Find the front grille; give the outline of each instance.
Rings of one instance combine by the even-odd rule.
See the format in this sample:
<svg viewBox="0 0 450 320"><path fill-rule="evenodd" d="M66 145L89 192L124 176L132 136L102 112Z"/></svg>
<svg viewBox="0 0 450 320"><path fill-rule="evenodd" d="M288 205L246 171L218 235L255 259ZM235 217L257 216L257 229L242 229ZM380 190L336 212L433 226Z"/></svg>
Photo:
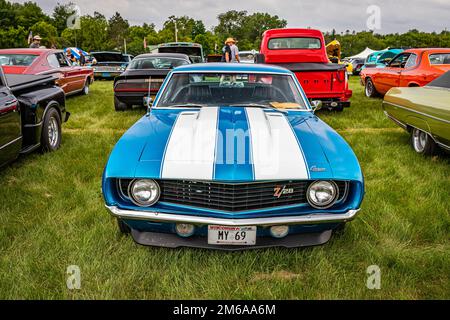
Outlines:
<svg viewBox="0 0 450 320"><path fill-rule="evenodd" d="M177 180L158 180L161 190L161 195L159 201L164 202L189 206L209 209L233 212L262 209L301 204L307 203L306 196L306 191L311 181L280 181L233 184L199 181ZM347 183L344 181L335 181L339 189L338 201L341 201L345 196L347 192ZM126 199L127 197L128 184L132 181L122 179L119 185Z"/></svg>

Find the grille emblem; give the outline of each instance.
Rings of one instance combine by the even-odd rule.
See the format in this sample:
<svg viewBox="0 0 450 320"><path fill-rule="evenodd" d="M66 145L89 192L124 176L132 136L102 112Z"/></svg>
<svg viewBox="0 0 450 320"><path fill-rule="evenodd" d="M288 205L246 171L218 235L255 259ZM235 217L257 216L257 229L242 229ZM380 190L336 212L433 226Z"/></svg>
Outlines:
<svg viewBox="0 0 450 320"><path fill-rule="evenodd" d="M274 192L273 196L277 198L279 198L283 195L289 194L293 194L294 193L294 189L292 188L287 188L287 186L285 185L281 186L277 186L274 188Z"/></svg>

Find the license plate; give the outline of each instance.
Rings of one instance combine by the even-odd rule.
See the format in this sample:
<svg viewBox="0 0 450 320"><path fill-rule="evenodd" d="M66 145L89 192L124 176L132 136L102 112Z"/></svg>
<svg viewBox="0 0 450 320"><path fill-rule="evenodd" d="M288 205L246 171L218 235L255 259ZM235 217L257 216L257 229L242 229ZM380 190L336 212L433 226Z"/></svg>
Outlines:
<svg viewBox="0 0 450 320"><path fill-rule="evenodd" d="M102 77L110 77L111 76L110 73L108 73L104 72L103 74L102 72Z"/></svg>
<svg viewBox="0 0 450 320"><path fill-rule="evenodd" d="M208 244L223 245L256 245L256 234L257 226L246 226L238 227L232 226L228 226L208 225Z"/></svg>

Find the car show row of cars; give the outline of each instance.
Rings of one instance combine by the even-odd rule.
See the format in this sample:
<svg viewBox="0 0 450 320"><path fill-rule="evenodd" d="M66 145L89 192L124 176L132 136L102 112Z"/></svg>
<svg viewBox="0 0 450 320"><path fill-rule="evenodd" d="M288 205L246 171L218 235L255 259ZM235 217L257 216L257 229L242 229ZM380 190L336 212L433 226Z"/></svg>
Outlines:
<svg viewBox="0 0 450 320"><path fill-rule="evenodd" d="M124 111L135 105L146 106L147 112L119 140L112 151L103 172L102 189L105 205L117 222L121 232L130 234L136 242L145 245L172 247L183 246L229 250L278 246L291 247L325 244L337 230L356 217L364 197L364 177L356 155L344 139L315 114L321 108L338 111L350 106L352 92L349 88L346 64L329 62L322 33L318 29L271 29L264 32L259 53L251 52L255 63L203 63L203 54L200 44L174 43L159 45L156 52L135 56L124 70L103 69L98 71L105 76L121 71L113 81L115 110ZM418 153L433 154L438 147L450 149L450 94L449 49L417 49L403 51L394 57L385 68L365 67L360 75L367 92L386 93L382 109L388 117L410 132L413 147ZM2 87L5 91L5 99L0 101L0 130L8 133L8 141L1 141L0 154L10 154L6 163L19 153L36 149L53 150L59 146L61 134L61 119L67 120L69 115L64 106L64 81L43 70L36 75L1 75ZM84 86L94 78L92 72L83 76ZM120 61L103 67L119 68ZM48 52L44 60L50 65L48 56L58 52ZM392 88L383 82L383 71ZM11 128L14 120L16 124L14 134Z"/></svg>

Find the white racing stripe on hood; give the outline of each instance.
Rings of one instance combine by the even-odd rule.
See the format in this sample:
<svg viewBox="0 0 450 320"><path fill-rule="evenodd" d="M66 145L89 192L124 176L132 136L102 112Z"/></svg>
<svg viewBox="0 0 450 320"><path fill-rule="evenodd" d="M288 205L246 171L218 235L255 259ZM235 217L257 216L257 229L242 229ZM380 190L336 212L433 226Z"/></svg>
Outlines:
<svg viewBox="0 0 450 320"><path fill-rule="evenodd" d="M217 128L218 108L214 107L203 108L199 111L186 111L179 114L173 128L167 144L161 172L161 178L189 179L212 180L215 158L215 151Z"/></svg>
<svg viewBox="0 0 450 320"><path fill-rule="evenodd" d="M254 165L254 174L255 180L308 179L308 170L303 153L291 126L284 114L276 112L265 112L259 108L246 108L247 115L251 134L251 149Z"/></svg>

